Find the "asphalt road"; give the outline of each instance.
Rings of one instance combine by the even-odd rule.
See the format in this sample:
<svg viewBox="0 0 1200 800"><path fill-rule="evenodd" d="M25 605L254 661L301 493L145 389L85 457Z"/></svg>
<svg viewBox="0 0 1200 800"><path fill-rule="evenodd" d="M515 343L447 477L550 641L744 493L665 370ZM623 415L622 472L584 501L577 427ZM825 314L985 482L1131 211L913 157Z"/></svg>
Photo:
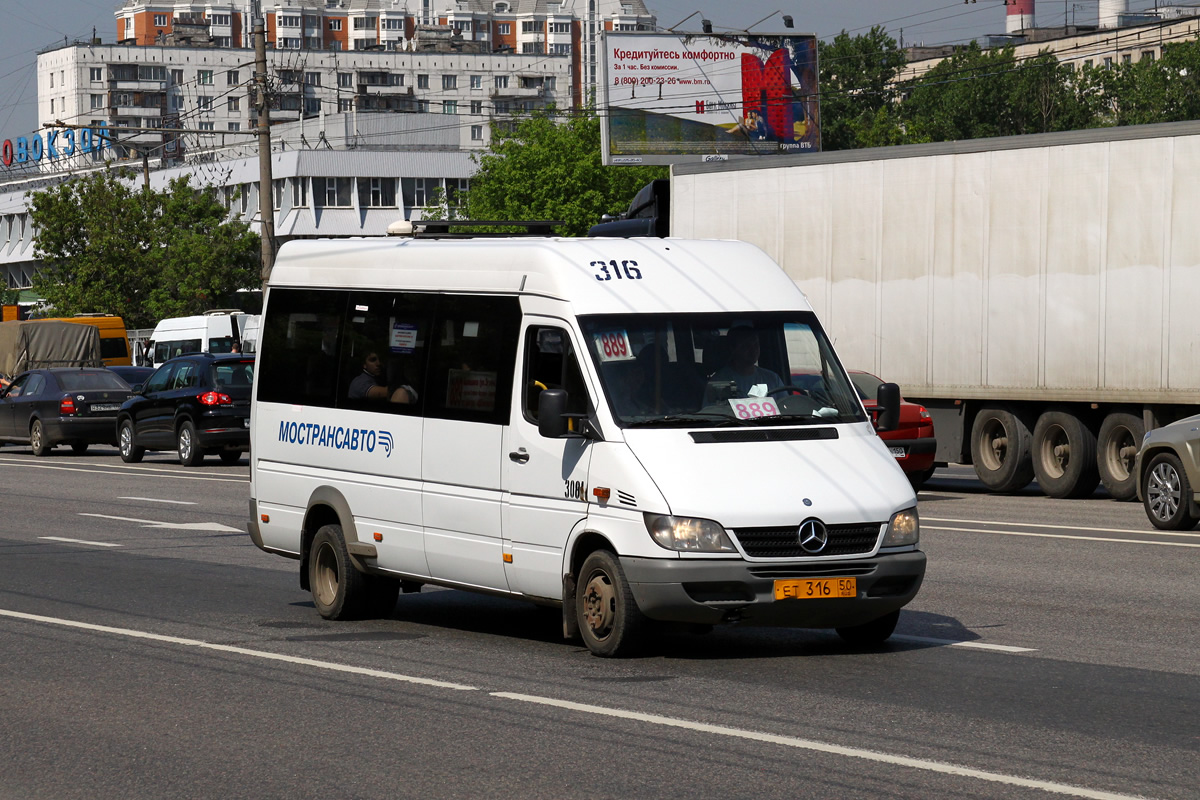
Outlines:
<svg viewBox="0 0 1200 800"><path fill-rule="evenodd" d="M987 495L963 468L940 471L921 495L922 545L931 559L924 587L885 649L855 653L831 632L726 628L704 636L664 634L641 659L605 661L560 638L557 617L521 603L439 589L402 597L391 619L348 623L324 622L298 584L295 562L259 552L245 535L247 464L182 469L165 453L128 466L106 447L80 458L61 451L40 459L11 444L0 453L0 798L328 797L717 798L882 797L1196 797L1200 778L1200 533L1166 535L1152 530L1139 506L1102 499L1055 501L1030 492L1004 497Z"/></svg>

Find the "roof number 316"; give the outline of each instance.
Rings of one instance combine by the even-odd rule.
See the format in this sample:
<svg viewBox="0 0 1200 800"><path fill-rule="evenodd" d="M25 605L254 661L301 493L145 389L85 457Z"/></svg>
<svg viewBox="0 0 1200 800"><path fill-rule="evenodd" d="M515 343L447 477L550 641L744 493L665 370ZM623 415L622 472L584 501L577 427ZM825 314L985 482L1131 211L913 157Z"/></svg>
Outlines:
<svg viewBox="0 0 1200 800"><path fill-rule="evenodd" d="M636 261L628 260L612 260L608 261L590 261L590 266L601 269L595 276L598 281L608 281L614 279L639 280L643 277Z"/></svg>

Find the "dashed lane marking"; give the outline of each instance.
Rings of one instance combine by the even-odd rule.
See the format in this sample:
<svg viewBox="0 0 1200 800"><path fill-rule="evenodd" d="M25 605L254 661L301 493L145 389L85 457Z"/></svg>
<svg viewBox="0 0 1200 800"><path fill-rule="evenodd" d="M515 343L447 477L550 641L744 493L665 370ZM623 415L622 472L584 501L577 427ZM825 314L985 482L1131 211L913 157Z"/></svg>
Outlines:
<svg viewBox="0 0 1200 800"><path fill-rule="evenodd" d="M50 536L36 537L40 540L44 540L103 547L121 547L122 545L116 543L92 541L70 538Z"/></svg>

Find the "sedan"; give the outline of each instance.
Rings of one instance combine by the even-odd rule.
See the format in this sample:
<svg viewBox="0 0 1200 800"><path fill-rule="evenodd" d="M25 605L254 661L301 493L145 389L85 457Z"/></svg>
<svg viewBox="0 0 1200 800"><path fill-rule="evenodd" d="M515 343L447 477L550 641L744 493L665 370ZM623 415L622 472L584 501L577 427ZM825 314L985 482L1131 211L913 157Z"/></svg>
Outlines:
<svg viewBox="0 0 1200 800"><path fill-rule="evenodd" d="M1191 530L1200 520L1200 504L1196 490L1200 485L1200 464L1197 459L1197 453L1200 448L1200 416L1192 416L1146 433L1135 461L1134 469L1138 497L1143 503L1148 519L1156 528L1170 530Z"/></svg>
<svg viewBox="0 0 1200 800"><path fill-rule="evenodd" d="M84 454L90 444L114 444L117 412L132 393L128 385L119 377L103 368L53 368L28 371L18 376L0 395L0 441L28 443L36 456L45 456L58 444L69 444L76 454Z"/></svg>
<svg viewBox="0 0 1200 800"><path fill-rule="evenodd" d="M936 448L936 440L931 416L923 406L902 400L898 428L878 433L903 470L915 489L919 489L932 475L935 469L934 461ZM849 376L874 421L877 417L876 399L878 387L885 382L869 372L850 370Z"/></svg>
<svg viewBox="0 0 1200 800"><path fill-rule="evenodd" d="M253 355L196 353L174 358L160 366L121 408L117 416L115 429L120 455L125 462L134 463L141 460L146 450L176 450L181 465L192 466L200 464L208 453L217 454L223 463L236 463L249 447L250 398L254 366Z"/></svg>

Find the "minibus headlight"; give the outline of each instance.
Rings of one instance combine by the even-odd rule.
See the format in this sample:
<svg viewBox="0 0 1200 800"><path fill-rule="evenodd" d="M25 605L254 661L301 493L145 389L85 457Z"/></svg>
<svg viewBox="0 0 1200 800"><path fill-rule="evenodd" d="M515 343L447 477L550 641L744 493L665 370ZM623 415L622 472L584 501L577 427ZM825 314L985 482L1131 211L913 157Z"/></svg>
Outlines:
<svg viewBox="0 0 1200 800"><path fill-rule="evenodd" d="M702 519L645 513L644 518L647 529L652 537L660 546L671 550L701 552L734 552L735 548L722 526L714 521Z"/></svg>
<svg viewBox="0 0 1200 800"><path fill-rule="evenodd" d="M888 527L882 543L882 547L889 547L918 544L919 538L919 521L916 507L896 512L889 521Z"/></svg>

